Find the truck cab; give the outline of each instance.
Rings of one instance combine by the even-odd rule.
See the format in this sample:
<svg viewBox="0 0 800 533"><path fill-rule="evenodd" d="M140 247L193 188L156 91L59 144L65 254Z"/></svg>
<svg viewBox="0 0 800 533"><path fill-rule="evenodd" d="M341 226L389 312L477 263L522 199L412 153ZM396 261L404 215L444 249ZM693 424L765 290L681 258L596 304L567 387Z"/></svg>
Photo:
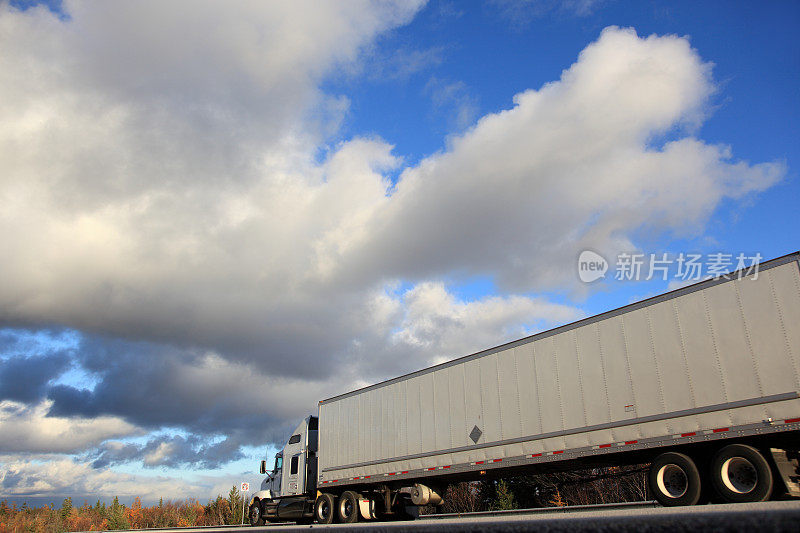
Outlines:
<svg viewBox="0 0 800 533"><path fill-rule="evenodd" d="M272 471L267 471L267 460L261 460L260 473L268 476L262 480L260 490L251 498L249 515L251 525L262 525L266 521L309 521L313 516L314 499L316 495L318 438L318 417L310 416L304 419L291 434L282 450L276 454Z"/></svg>

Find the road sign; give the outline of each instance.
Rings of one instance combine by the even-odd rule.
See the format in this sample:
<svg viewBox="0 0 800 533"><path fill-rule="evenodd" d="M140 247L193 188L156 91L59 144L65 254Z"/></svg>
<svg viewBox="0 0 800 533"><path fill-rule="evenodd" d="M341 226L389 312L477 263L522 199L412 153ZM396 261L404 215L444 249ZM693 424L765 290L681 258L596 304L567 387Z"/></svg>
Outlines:
<svg viewBox="0 0 800 533"><path fill-rule="evenodd" d="M241 484L241 492L249 492L249 483L244 482L242 483Z"/></svg>

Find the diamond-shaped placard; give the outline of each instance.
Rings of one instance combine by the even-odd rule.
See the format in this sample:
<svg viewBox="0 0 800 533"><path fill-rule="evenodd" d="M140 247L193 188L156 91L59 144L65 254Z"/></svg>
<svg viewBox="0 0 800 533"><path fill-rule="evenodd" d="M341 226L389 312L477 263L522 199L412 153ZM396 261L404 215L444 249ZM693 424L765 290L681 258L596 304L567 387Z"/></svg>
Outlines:
<svg viewBox="0 0 800 533"><path fill-rule="evenodd" d="M477 443L480 438L482 434L482 431L475 425L469 435L470 439L475 443L477 444Z"/></svg>

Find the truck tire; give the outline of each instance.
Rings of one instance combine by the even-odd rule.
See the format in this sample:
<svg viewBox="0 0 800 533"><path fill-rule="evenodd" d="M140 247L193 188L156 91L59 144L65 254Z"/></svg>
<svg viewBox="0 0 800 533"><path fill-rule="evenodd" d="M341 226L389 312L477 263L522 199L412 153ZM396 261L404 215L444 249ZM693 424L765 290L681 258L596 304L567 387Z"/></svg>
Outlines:
<svg viewBox="0 0 800 533"><path fill-rule="evenodd" d="M694 505L699 501L701 493L701 481L698 469L693 460L686 455L675 452L667 452L658 456L651 465L648 477L649 488L655 499L665 506L677 506Z"/></svg>
<svg viewBox="0 0 800 533"><path fill-rule="evenodd" d="M322 493L317 499L315 503L314 518L317 523L324 524L329 524L333 523L336 513L336 505L335 507L336 500L334 496L328 493Z"/></svg>
<svg viewBox="0 0 800 533"><path fill-rule="evenodd" d="M358 521L359 513L358 497L353 491L345 491L340 497L336 506L337 512L337 518L340 523L354 523Z"/></svg>
<svg viewBox="0 0 800 533"><path fill-rule="evenodd" d="M720 449L714 457L711 464L711 478L714 488L723 501L733 503L766 501L772 493L774 481L771 469L768 462L758 450L750 446L739 444L731 444Z"/></svg>
<svg viewBox="0 0 800 533"><path fill-rule="evenodd" d="M265 523L262 512L259 500L255 500L253 504L249 507L249 524L252 526L263 526Z"/></svg>

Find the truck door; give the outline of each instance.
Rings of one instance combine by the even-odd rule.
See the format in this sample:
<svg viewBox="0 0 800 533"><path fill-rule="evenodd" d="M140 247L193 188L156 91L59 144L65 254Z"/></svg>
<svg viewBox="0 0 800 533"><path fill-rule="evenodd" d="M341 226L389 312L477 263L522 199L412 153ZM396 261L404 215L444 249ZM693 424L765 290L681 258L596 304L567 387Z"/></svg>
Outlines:
<svg viewBox="0 0 800 533"><path fill-rule="evenodd" d="M308 432L307 427L307 421L304 420L295 430L283 450L284 463L283 472L283 480L281 496L288 496L299 495L305 493L306 471L306 456L307 436Z"/></svg>
<svg viewBox="0 0 800 533"><path fill-rule="evenodd" d="M288 469L289 477L286 495L297 495L305 492L305 475L306 471L305 458L306 453L299 453L292 456L290 462L290 468Z"/></svg>
<svg viewBox="0 0 800 533"><path fill-rule="evenodd" d="M275 465L272 474L270 475L269 488L274 497L281 494L281 487L282 483L283 471L282 465L283 457L282 453L277 453L275 460Z"/></svg>

